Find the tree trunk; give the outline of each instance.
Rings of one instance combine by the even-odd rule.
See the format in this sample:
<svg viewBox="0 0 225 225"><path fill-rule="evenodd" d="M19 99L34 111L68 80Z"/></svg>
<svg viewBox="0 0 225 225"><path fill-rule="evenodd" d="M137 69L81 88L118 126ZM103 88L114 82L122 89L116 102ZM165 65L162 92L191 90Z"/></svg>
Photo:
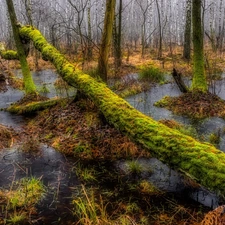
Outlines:
<svg viewBox="0 0 225 225"><path fill-rule="evenodd" d="M162 28L161 19L161 15L160 13L158 0L156 0L156 3L158 15L159 29L159 43L158 54L158 58L161 59L162 57Z"/></svg>
<svg viewBox="0 0 225 225"><path fill-rule="evenodd" d="M25 38L29 38L33 41L36 48L47 58L54 64L58 72L67 83L78 88L82 92L91 99L103 114L109 123L113 125L123 133L128 136L134 141L149 151L150 151L153 156L166 163L171 167L182 171L194 178L196 178L199 183L215 191L219 191L223 196L225 193L225 154L221 151L216 149L213 145L206 143L201 143L190 137L168 127L143 114L131 106L123 99L110 90L104 83L98 82L88 75L79 70L72 64L50 44L46 40L39 31L31 27L26 26L20 29L20 34Z"/></svg>
<svg viewBox="0 0 225 225"><path fill-rule="evenodd" d="M183 58L189 61L190 60L191 46L191 0L187 0L186 13L186 19L185 28L184 41Z"/></svg>
<svg viewBox="0 0 225 225"><path fill-rule="evenodd" d="M201 18L201 0L192 0L192 16L193 36L193 45L194 49L193 64L193 71L192 90L195 91L199 91L206 92L207 90L207 84L204 67L204 63L203 42L203 34Z"/></svg>
<svg viewBox="0 0 225 225"><path fill-rule="evenodd" d="M121 40L122 32L121 34L122 28L122 0L119 0L118 20L118 26L117 23L117 19L115 15L114 24L114 46L115 64L116 69L117 71L120 67L122 63L121 46Z"/></svg>
<svg viewBox="0 0 225 225"><path fill-rule="evenodd" d="M100 54L98 62L98 68L99 74L103 81L107 82L108 70L108 60L110 49L111 42L112 38L113 25L114 19L115 9L115 5L116 1L114 0L107 0L106 2L106 6L104 22L104 27L102 35L101 45L100 50Z"/></svg>
<svg viewBox="0 0 225 225"><path fill-rule="evenodd" d="M14 39L16 44L17 52L18 56L21 66L23 77L25 89L25 93L28 94L32 94L36 93L36 88L31 75L29 67L27 61L26 57L26 53L23 42L28 42L28 40L26 39L22 39L20 38L19 29L19 25L17 22L17 20L14 8L13 1L11 0L6 0L7 5L11 23L13 32ZM27 45L28 45L28 43L24 43Z"/></svg>
<svg viewBox="0 0 225 225"><path fill-rule="evenodd" d="M88 18L88 39L87 54L87 60L89 61L91 60L93 55L92 50L92 38L91 23L91 4L90 0L88 2L87 16Z"/></svg>

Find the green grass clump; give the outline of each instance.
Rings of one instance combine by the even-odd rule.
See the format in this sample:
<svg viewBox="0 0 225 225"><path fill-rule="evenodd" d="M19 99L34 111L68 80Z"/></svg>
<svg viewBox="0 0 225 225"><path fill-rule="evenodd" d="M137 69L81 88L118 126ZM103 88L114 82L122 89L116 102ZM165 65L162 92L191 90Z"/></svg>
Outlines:
<svg viewBox="0 0 225 225"><path fill-rule="evenodd" d="M11 224L13 225L18 224L22 224L26 219L26 215L23 213L14 212L12 215L11 214L8 220L7 219L7 224Z"/></svg>
<svg viewBox="0 0 225 225"><path fill-rule="evenodd" d="M38 179L33 177L31 178L24 178L20 180L15 183L15 186L17 186L17 189L13 191L10 191L7 195L7 197L9 201L9 206L14 209L20 207L18 208L25 207L30 207L38 203L44 195L45 191L45 189L43 183Z"/></svg>
<svg viewBox="0 0 225 225"><path fill-rule="evenodd" d="M74 206L74 214L80 222L76 223L77 224L86 225L97 224L95 225L111 224L109 221L110 221L106 212L106 207L103 203L103 201L101 197L100 196L99 203L97 200L94 192L92 191L88 193L84 186L82 184L82 196L78 197L75 198L72 202Z"/></svg>
<svg viewBox="0 0 225 225"><path fill-rule="evenodd" d="M146 80L151 82L162 83L162 85L165 81L165 78L164 74L159 68L149 65L147 66L142 66L139 73L139 76L141 80Z"/></svg>
<svg viewBox="0 0 225 225"><path fill-rule="evenodd" d="M97 181L97 171L92 167L84 167L82 164L78 163L74 169L76 173L76 174L80 180L86 183L87 182L92 182Z"/></svg>
<svg viewBox="0 0 225 225"><path fill-rule="evenodd" d="M144 169L140 163L138 161L134 160L130 161L128 161L127 164L128 171L132 174L138 174L142 173Z"/></svg>

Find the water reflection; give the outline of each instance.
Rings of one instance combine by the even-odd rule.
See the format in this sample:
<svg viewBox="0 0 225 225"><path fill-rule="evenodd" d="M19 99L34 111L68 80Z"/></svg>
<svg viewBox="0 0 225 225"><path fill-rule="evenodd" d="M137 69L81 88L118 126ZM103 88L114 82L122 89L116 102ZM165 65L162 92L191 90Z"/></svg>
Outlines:
<svg viewBox="0 0 225 225"><path fill-rule="evenodd" d="M204 205L209 207L214 208L218 207L220 199L220 197L206 189L202 187L193 187L183 175L173 170L159 160L155 158L146 159L144 158L135 159L135 163L137 163L144 169L140 175L140 179L144 179L148 181L158 188L158 189L162 191L169 192L180 193L183 197L184 200L190 198L191 198L200 203ZM128 176L130 175L129 168L128 170L129 161L125 160L121 160L116 163L117 168ZM152 171L149 173L145 171Z"/></svg>
<svg viewBox="0 0 225 225"><path fill-rule="evenodd" d="M32 74L34 81L38 88L39 90L44 85L48 92L44 93L40 93L43 95L49 98L58 97L66 97L75 95L76 91L75 88L71 88L67 91L64 86L56 88L57 87L53 84L59 77L54 71L50 70L42 70L44 71L33 72ZM0 95L0 108L6 108L11 104L17 101L23 97L24 96L24 92L20 90L11 88L10 86L7 86L7 90L5 92L1 92ZM20 128L26 121L25 117L21 115L14 115L5 111L0 111L0 124L8 126L10 126L16 129L20 129ZM22 74L21 70L16 70L15 73L16 76L21 78Z"/></svg>
<svg viewBox="0 0 225 225"><path fill-rule="evenodd" d="M197 131L199 136L204 136L204 140L207 141L211 133L215 133L220 135L220 142L217 147L223 151L225 151L225 133L224 135L225 121L222 119L217 117L213 117L202 120L194 120L190 119L186 116L181 116L173 114L172 112L164 108L156 107L155 108L154 103L158 101L167 95L172 97L179 96L181 93L176 84L174 83L169 83L162 85L156 85L152 87L148 91L132 96L126 98L127 101L134 107L140 111L156 120L164 119L175 120L184 124L193 126ZM223 99L225 99L225 80L221 80L219 81L215 81L213 85L215 90L216 94ZM185 80L186 84L191 82L187 80ZM210 89L212 90L212 86Z"/></svg>

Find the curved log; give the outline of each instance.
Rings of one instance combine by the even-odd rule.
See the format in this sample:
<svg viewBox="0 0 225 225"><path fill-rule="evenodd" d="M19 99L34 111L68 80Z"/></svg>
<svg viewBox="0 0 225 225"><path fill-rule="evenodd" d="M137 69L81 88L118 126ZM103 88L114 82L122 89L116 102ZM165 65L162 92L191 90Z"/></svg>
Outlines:
<svg viewBox="0 0 225 225"><path fill-rule="evenodd" d="M191 137L184 135L177 131L167 127L164 125L143 114L131 106L124 100L114 93L103 83L98 82L87 74L85 74L68 61L64 56L51 45L46 40L39 31L29 26L20 28L20 34L25 37L29 38L33 41L36 48L47 58L54 64L58 72L67 83L73 86L75 86L95 103L108 121L110 123L122 132L130 137L134 141L149 150L153 156L164 162L174 169L179 169L197 179L198 182L212 190L217 191L222 194L225 194L225 155L222 151L218 150L213 146L207 143L200 143Z"/></svg>

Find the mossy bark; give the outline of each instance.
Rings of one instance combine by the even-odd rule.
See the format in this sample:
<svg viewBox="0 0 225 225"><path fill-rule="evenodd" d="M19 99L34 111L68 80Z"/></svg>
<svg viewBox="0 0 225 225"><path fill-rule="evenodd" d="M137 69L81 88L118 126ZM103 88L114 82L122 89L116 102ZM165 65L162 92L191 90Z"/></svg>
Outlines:
<svg viewBox="0 0 225 225"><path fill-rule="evenodd" d="M17 52L12 50L6 50L8 51L2 50L4 51L0 51L0 55L3 59L10 60L19 60L19 58Z"/></svg>
<svg viewBox="0 0 225 225"><path fill-rule="evenodd" d="M100 51L100 54L98 62L98 68L99 74L103 81L107 82L108 72L108 60L110 49L111 42L112 38L113 24L114 20L115 8L116 1L114 0L107 0L106 3L106 9L105 13L104 26L102 36Z"/></svg>
<svg viewBox="0 0 225 225"><path fill-rule="evenodd" d="M192 0L192 17L193 37L193 45L194 49L193 62L193 74L192 87L191 87L193 91L199 91L206 92L207 90L207 84L204 67L204 61L203 40L203 33L201 15L201 0Z"/></svg>
<svg viewBox="0 0 225 225"><path fill-rule="evenodd" d="M75 86L93 101L103 114L110 124L114 125L115 127L128 136L137 143L149 150L153 156L166 163L173 168L183 171L188 174L197 179L198 182L212 190L225 194L225 154L221 151L218 150L213 146L207 143L201 143L190 137L185 135L162 124L143 114L131 106L124 100L114 93L103 83L98 82L88 75L79 70L71 63L51 45L46 40L39 31L29 26L20 28L20 34L24 37L29 38L33 41L36 48L47 58L54 64L58 72L66 82L73 86Z"/></svg>
<svg viewBox="0 0 225 225"><path fill-rule="evenodd" d="M36 88L33 81L30 71L27 61L26 57L27 55L27 51L26 51L22 42L22 40L19 33L19 25L18 25L16 16L14 8L13 1L11 0L6 0L7 5L11 23L15 42L16 45L18 58L20 62L23 76L25 89L26 94L32 94L36 92ZM23 41L27 41L25 38Z"/></svg>
<svg viewBox="0 0 225 225"><path fill-rule="evenodd" d="M7 108L7 111L12 113L21 114L28 114L36 112L53 106L57 104L57 103L62 101L62 99L51 99L51 100L35 102L31 102L25 105L20 105L14 104Z"/></svg>

